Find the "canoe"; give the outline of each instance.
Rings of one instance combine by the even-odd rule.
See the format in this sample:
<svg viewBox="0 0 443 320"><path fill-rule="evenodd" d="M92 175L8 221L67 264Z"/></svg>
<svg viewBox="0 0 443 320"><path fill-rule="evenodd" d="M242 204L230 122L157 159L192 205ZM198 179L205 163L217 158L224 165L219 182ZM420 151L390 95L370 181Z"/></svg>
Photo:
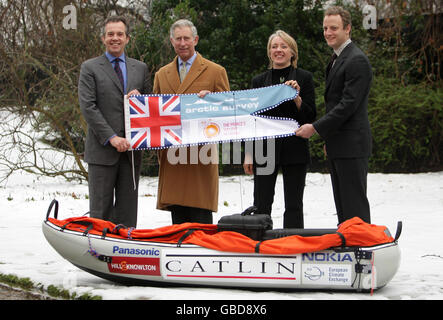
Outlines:
<svg viewBox="0 0 443 320"><path fill-rule="evenodd" d="M58 200L52 200L41 228L49 243L62 257L81 269L101 278L127 285L234 287L249 288L335 290L371 291L384 287L395 276L400 264L400 249L398 244L402 223L398 222L397 231L393 238L387 227L364 223L358 216L344 222L335 229L272 229L272 225L264 223L261 215L246 212L228 217L225 224L221 218L218 225L212 224L186 223L153 229L136 229L85 216L69 218L61 220L57 219L59 206ZM244 223L248 216L263 226L264 232L256 234L257 225ZM255 230L254 237L249 234L251 229ZM238 218L243 222L236 225Z"/></svg>

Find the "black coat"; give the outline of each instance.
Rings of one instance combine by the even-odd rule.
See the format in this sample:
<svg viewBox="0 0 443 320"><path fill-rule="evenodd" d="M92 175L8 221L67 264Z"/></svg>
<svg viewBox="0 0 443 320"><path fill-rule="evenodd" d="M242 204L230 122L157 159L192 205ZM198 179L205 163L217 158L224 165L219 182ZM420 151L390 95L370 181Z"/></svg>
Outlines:
<svg viewBox="0 0 443 320"><path fill-rule="evenodd" d="M325 141L327 154L330 159L343 158L352 158L369 157L372 150L372 141L370 127L368 117L368 99L372 75L371 66L367 57L352 41L343 51L336 60L334 65L326 79L326 84L324 97L325 99L326 113L323 117L313 123L314 127L318 133Z"/></svg>
<svg viewBox="0 0 443 320"><path fill-rule="evenodd" d="M335 64L326 76L325 98L326 114L318 120L313 123L314 128L325 141L328 158L335 203L337 211L338 222L341 223L355 216L359 217L365 222L370 223L370 208L367 196L367 184L368 162L372 147L371 134L368 118L368 99L372 75L372 70L368 58L352 41L343 50L336 60Z"/></svg>
<svg viewBox="0 0 443 320"><path fill-rule="evenodd" d="M300 68L291 68L287 80L296 80L300 86L300 96L302 99L302 104L299 111L294 101L287 101L275 108L267 111L262 114L277 117L285 117L297 120L300 126L306 123L311 123L315 120L316 116L315 93L312 73ZM276 164L293 164L310 163L310 157L308 140L295 136L292 136L275 139ZM253 78L252 83L253 88L263 87L273 85L272 80L272 70L269 70ZM266 149L266 142L263 147Z"/></svg>

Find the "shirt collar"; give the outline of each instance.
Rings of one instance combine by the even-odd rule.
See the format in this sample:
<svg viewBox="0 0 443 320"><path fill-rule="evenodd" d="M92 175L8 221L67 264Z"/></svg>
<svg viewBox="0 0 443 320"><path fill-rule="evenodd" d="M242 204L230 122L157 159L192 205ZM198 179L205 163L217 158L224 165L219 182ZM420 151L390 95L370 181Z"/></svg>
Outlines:
<svg viewBox="0 0 443 320"><path fill-rule="evenodd" d="M351 39L346 40L337 50L334 50L335 53L338 57L344 49L348 44L352 42Z"/></svg>
<svg viewBox="0 0 443 320"><path fill-rule="evenodd" d="M113 59L119 58L124 62L126 62L125 54L123 53L120 57L116 57L110 54L110 53L106 51L105 54L108 59L111 63L115 60Z"/></svg>
<svg viewBox="0 0 443 320"><path fill-rule="evenodd" d="M196 58L197 54L197 52L194 52L193 56L189 59L186 62L187 65L192 65L193 63ZM179 56L178 58L178 62L179 66L183 63L183 61Z"/></svg>

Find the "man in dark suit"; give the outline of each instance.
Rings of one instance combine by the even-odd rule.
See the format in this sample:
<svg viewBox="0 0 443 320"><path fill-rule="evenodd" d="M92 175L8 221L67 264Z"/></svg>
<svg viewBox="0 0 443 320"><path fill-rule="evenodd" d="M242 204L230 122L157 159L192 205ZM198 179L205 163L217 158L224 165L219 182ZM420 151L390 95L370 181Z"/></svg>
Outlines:
<svg viewBox="0 0 443 320"><path fill-rule="evenodd" d="M124 51L129 39L128 26L124 17L112 16L106 20L102 40L106 48L105 54L84 62L81 67L78 88L79 103L83 115L88 125L88 129L85 147L85 160L88 164L88 174L90 209L90 216L135 228L137 220L137 209L138 187L142 154L138 152L128 152L130 145L128 140L124 138L125 131L124 122L124 95L128 92L135 89L142 93L148 93L150 85L150 75L146 64L126 56Z"/></svg>
<svg viewBox="0 0 443 320"><path fill-rule="evenodd" d="M324 35L326 42L334 51L333 59L326 70L326 85L324 94L326 109L326 114L312 124L305 124L296 131L297 135L307 139L317 132L325 141L325 151L329 160L334 197L339 223L356 216L370 224L370 209L367 197L367 185L368 159L372 150L372 141L367 109L370 86L372 79L372 70L367 56L350 40L351 26L351 17L349 12L340 7L331 7L326 10L323 23Z"/></svg>

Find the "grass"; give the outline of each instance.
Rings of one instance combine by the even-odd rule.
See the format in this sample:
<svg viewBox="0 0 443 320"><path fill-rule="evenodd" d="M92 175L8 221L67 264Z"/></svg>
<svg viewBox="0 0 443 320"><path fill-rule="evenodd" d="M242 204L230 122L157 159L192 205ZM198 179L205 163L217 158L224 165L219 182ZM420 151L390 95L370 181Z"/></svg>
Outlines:
<svg viewBox="0 0 443 320"><path fill-rule="evenodd" d="M12 287L19 288L26 291L30 291L36 289L42 293L45 293L52 297L57 299L74 300L101 300L103 297L96 295L90 295L88 292L78 297L76 292L71 294L68 290L57 287L53 285L49 285L45 291L42 285L37 285L32 281L28 278L21 278L11 274L4 274L0 273L0 282L8 285Z"/></svg>
<svg viewBox="0 0 443 320"><path fill-rule="evenodd" d="M1 282L13 287L17 287L28 291L34 288L34 283L28 278L20 278L14 275L5 275L0 273L0 282Z"/></svg>

